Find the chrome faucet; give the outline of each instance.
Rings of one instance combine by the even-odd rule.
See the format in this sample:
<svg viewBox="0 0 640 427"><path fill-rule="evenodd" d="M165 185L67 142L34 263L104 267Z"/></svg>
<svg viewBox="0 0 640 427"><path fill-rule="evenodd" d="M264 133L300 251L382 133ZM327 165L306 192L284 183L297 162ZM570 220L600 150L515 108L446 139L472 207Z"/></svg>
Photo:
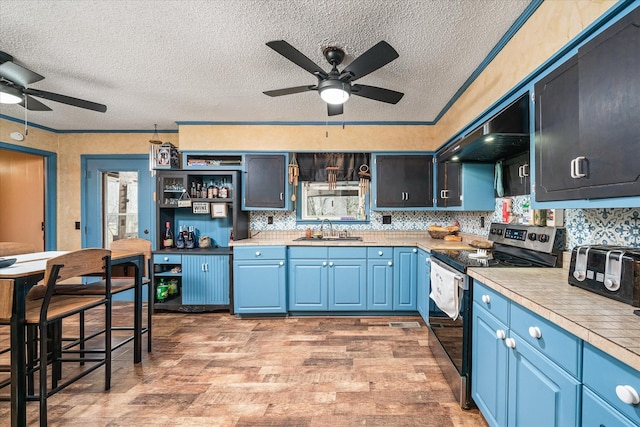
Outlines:
<svg viewBox="0 0 640 427"><path fill-rule="evenodd" d="M321 223L320 231L322 235L323 239L325 237L323 229L325 221L326 221L329 223L330 229L330 237L333 237L333 228L332 223L329 219L325 218L324 218Z"/></svg>

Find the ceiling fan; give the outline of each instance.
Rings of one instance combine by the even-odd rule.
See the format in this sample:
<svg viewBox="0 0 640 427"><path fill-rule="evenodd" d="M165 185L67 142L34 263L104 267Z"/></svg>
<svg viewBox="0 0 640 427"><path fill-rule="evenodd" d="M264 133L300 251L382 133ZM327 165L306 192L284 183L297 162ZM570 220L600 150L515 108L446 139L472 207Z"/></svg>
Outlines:
<svg viewBox="0 0 640 427"><path fill-rule="evenodd" d="M43 76L15 63L12 56L4 52L0 51L0 103L14 104L18 104L28 110L37 111L51 111L51 108L32 97L41 98L77 107L105 113L108 108L104 105L68 96L27 87L31 84L44 79Z"/></svg>
<svg viewBox="0 0 640 427"><path fill-rule="evenodd" d="M265 44L299 66L317 77L318 83L314 85L300 86L262 92L267 95L274 97L316 90L319 91L321 97L327 104L329 116L343 114L343 104L351 95L355 95L386 103L395 104L403 97L403 93L378 87L350 83L380 68L399 57L398 53L386 41L381 41L358 57L341 71L336 68L344 60L345 52L337 47L328 47L322 50L326 59L332 67L331 71L327 73L311 60L284 40L266 42Z"/></svg>

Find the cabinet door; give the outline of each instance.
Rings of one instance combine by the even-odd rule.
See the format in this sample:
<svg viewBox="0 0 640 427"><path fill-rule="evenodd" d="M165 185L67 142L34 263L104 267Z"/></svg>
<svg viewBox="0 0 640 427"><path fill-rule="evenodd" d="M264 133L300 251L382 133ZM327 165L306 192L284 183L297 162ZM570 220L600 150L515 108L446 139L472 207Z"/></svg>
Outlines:
<svg viewBox="0 0 640 427"><path fill-rule="evenodd" d="M393 306L394 310L417 310L416 302L417 292L417 248L394 248L394 297Z"/></svg>
<svg viewBox="0 0 640 427"><path fill-rule="evenodd" d="M393 261L390 259L375 259L367 261L367 310L393 310Z"/></svg>
<svg viewBox="0 0 640 427"><path fill-rule="evenodd" d="M178 201L184 190L187 189L187 179L186 174L173 172L158 172L158 206L164 208L168 207L173 208L178 208Z"/></svg>
<svg viewBox="0 0 640 427"><path fill-rule="evenodd" d="M543 356L516 334L510 333L515 343L515 348L509 349L508 426L579 426L579 421L581 384L562 369Z"/></svg>
<svg viewBox="0 0 640 427"><path fill-rule="evenodd" d="M426 324L429 324L429 309L430 277L430 269L431 265L430 260L430 255L423 250L419 250L418 253L417 298L416 304L418 312L419 312Z"/></svg>
<svg viewBox="0 0 640 427"><path fill-rule="evenodd" d="M286 269L284 260L266 260L264 261L235 261L233 277L234 287L234 302L235 312L240 314L247 313L283 313L287 312L286 297Z"/></svg>
<svg viewBox="0 0 640 427"><path fill-rule="evenodd" d="M405 177L404 166L404 156L376 156L376 207L404 207L404 181Z"/></svg>
<svg viewBox="0 0 640 427"><path fill-rule="evenodd" d="M504 196L511 197L509 196L527 195L530 193L530 189L529 170L530 172L529 152L523 154L507 160L503 163L503 178Z"/></svg>
<svg viewBox="0 0 640 427"><path fill-rule="evenodd" d="M578 85L578 78L577 56L574 56L535 85L536 102L535 135L536 174L535 197L536 201L560 200L580 197L576 191L581 185L580 180L571 177L571 170L572 160L576 158L580 143L579 130Z"/></svg>
<svg viewBox="0 0 640 427"><path fill-rule="evenodd" d="M433 206L433 175L432 156L418 155L413 156L404 156L404 186L405 198L404 207L429 207Z"/></svg>
<svg viewBox="0 0 640 427"><path fill-rule="evenodd" d="M462 202L461 195L461 164L453 162L437 163L437 180L436 203L438 207L461 206Z"/></svg>
<svg viewBox="0 0 640 427"><path fill-rule="evenodd" d="M182 255L183 278L182 289L182 303L189 305L222 305L229 304L229 255Z"/></svg>
<svg viewBox="0 0 640 427"><path fill-rule="evenodd" d="M640 127L638 123L640 108L640 8L636 8L634 12L625 17L579 49L578 58L580 145L582 150L577 154L586 158L582 166L587 176L579 179L583 188L581 198L616 197L640 194L640 178L635 153L640 152Z"/></svg>
<svg viewBox="0 0 640 427"><path fill-rule="evenodd" d="M313 311L328 310L328 261L316 260L307 260L295 259L289 261L289 310L293 311L300 310Z"/></svg>
<svg viewBox="0 0 640 427"><path fill-rule="evenodd" d="M367 289L366 272L366 261L354 259L348 260L337 260L330 259L328 268L329 280L328 284L329 288L329 310L364 310L367 308L366 293Z"/></svg>
<svg viewBox="0 0 640 427"><path fill-rule="evenodd" d="M286 192L285 181L285 164L286 160L284 155L245 155L245 164L244 187L245 194L243 206L248 209L253 208L269 208L280 209L285 207L285 196Z"/></svg>
<svg viewBox="0 0 640 427"><path fill-rule="evenodd" d="M478 304L474 302L473 307L472 340L472 374L471 385L473 399L490 426L507 426L507 409L508 349L505 345L503 340L496 335L502 333L506 338L507 327L488 313Z"/></svg>
<svg viewBox="0 0 640 427"><path fill-rule="evenodd" d="M637 425L618 412L617 410L591 391L588 387L584 386L582 397L582 427L633 427Z"/></svg>

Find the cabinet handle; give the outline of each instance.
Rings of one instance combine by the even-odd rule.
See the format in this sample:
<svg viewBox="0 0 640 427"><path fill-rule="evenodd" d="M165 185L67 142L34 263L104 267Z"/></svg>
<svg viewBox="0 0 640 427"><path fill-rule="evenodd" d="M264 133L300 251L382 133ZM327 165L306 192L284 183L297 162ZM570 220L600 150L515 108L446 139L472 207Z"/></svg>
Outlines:
<svg viewBox="0 0 640 427"><path fill-rule="evenodd" d="M516 348L516 343L514 339L512 338L506 338L505 341L505 345L509 348L513 349Z"/></svg>
<svg viewBox="0 0 640 427"><path fill-rule="evenodd" d="M281 201L284 200L284 195L282 191L279 195Z"/></svg>
<svg viewBox="0 0 640 427"><path fill-rule="evenodd" d="M383 256L383 251L379 251L378 254L379 256Z"/></svg>
<svg viewBox="0 0 640 427"><path fill-rule="evenodd" d="M204 272L205 272L205 265L203 262L201 265L201 271Z"/></svg>
<svg viewBox="0 0 640 427"><path fill-rule="evenodd" d="M279 264L281 266L285 265L284 264L284 261L280 261Z"/></svg>
<svg viewBox="0 0 640 427"><path fill-rule="evenodd" d="M405 200L408 201L409 199L409 193L407 192L405 194L406 196Z"/></svg>
<svg viewBox="0 0 640 427"><path fill-rule="evenodd" d="M334 266L334 263L333 262L329 262L329 266L332 267Z"/></svg>
<svg viewBox="0 0 640 427"><path fill-rule="evenodd" d="M506 334L504 330L502 330L498 329L497 331L496 329L496 337L501 340L504 340L506 338Z"/></svg>
<svg viewBox="0 0 640 427"><path fill-rule="evenodd" d="M581 172L580 167L580 162L581 162L587 159L583 156L579 156L572 160L571 161L571 177L575 179L581 178L586 176L586 173Z"/></svg>
<svg viewBox="0 0 640 427"><path fill-rule="evenodd" d="M326 261L322 263L323 266L327 266L327 262Z"/></svg>
<svg viewBox="0 0 640 427"><path fill-rule="evenodd" d="M632 386L628 385L617 385L616 388L616 394L621 401L626 404L633 405L638 405L640 402L640 397L638 393Z"/></svg>
<svg viewBox="0 0 640 427"><path fill-rule="evenodd" d="M523 167L521 164L518 168L518 176L519 178L523 178Z"/></svg>
<svg viewBox="0 0 640 427"><path fill-rule="evenodd" d="M393 265L392 261L388 261L388 266L392 266Z"/></svg>
<svg viewBox="0 0 640 427"><path fill-rule="evenodd" d="M445 189L443 189L442 191L441 189L440 195L441 199L447 199L449 198L448 193L449 190Z"/></svg>
<svg viewBox="0 0 640 427"><path fill-rule="evenodd" d="M542 335L540 328L536 326L531 326L528 331L530 336L533 338L539 339L543 336Z"/></svg>
<svg viewBox="0 0 640 427"><path fill-rule="evenodd" d="M528 177L529 175L529 165L528 163L524 163L526 164L522 165L522 177Z"/></svg>
<svg viewBox="0 0 640 427"><path fill-rule="evenodd" d="M401 200L404 201L405 199L405 193L403 192L401 192Z"/></svg>
<svg viewBox="0 0 640 427"><path fill-rule="evenodd" d="M165 262L168 262L169 261L169 257L165 256L164 259Z"/></svg>
<svg viewBox="0 0 640 427"><path fill-rule="evenodd" d="M413 248L412 251L413 253L417 253L417 248Z"/></svg>
<svg viewBox="0 0 640 427"><path fill-rule="evenodd" d="M490 297L491 296L484 294L486 295L482 295L481 300L482 298L482 302L486 303L484 304L489 304L491 300Z"/></svg>
<svg viewBox="0 0 640 427"><path fill-rule="evenodd" d="M261 257L261 252L260 251L256 251L255 256L259 257L260 255Z"/></svg>

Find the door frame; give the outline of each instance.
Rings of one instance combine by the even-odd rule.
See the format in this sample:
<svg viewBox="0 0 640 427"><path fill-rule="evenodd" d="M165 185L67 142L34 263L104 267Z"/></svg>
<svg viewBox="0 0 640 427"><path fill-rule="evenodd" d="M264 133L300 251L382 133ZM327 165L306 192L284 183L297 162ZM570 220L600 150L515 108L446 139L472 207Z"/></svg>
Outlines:
<svg viewBox="0 0 640 427"><path fill-rule="evenodd" d="M45 228L44 232L45 240L45 250L57 250L57 153L33 148L20 146L3 142L0 141L0 148L6 150L31 154L43 157L44 161L44 207L44 218Z"/></svg>
<svg viewBox="0 0 640 427"><path fill-rule="evenodd" d="M102 155L81 155L81 222L82 226L81 239L81 243L82 247L87 247L88 235L85 228L88 223L88 218L92 215L97 215L102 219L102 212L89 212L87 204L87 199L89 192L87 175L89 161L122 161L127 160L140 161L147 166L136 171L140 173L149 173L149 188L145 189L139 186L138 194L144 194L148 190L150 193L148 210L150 215L149 224L149 235L141 236L142 230L139 228L139 236L152 241L152 247L155 247L155 241L156 233L153 231L156 229L155 206L155 183L154 174L148 170L148 154L126 154L122 155L110 154ZM104 169L100 168L99 172L114 170L114 168L108 168ZM125 168L121 170L134 170ZM143 202L139 199L139 203ZM102 196L100 191L100 198Z"/></svg>

